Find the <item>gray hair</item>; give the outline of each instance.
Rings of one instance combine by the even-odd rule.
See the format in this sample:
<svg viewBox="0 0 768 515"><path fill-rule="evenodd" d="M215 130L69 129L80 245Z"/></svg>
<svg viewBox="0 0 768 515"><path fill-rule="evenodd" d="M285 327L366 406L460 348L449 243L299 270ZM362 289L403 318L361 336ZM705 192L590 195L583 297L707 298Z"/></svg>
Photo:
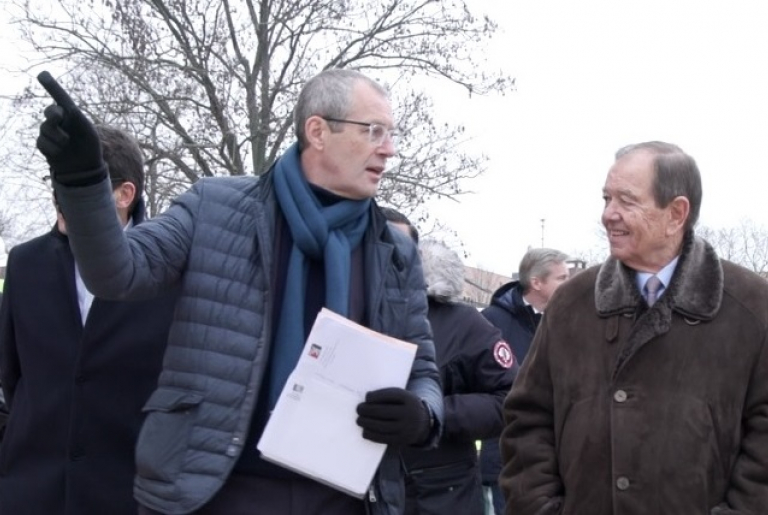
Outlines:
<svg viewBox="0 0 768 515"><path fill-rule="evenodd" d="M456 302L461 300L464 284L464 266L458 254L443 243L435 240L425 240L418 244L423 267L424 278L427 285L427 295L440 302Z"/></svg>
<svg viewBox="0 0 768 515"><path fill-rule="evenodd" d="M652 187L654 199L658 207L665 208L678 196L686 197L690 205L690 212L685 226L685 230L692 230L698 220L702 201L702 184L699 170L694 159L676 145L658 141L651 141L626 146L618 150L615 157L617 160L633 152L640 151L648 151L654 155L654 174Z"/></svg>
<svg viewBox="0 0 768 515"><path fill-rule="evenodd" d="M294 124L295 134L301 148L306 146L305 122L312 116L317 116L342 119L347 116L352 91L355 85L361 81L369 85L383 96L388 98L388 92L382 86L372 79L357 71L346 69L335 68L325 70L311 78L305 85L299 95L294 111ZM338 131L338 124L330 122L331 130Z"/></svg>
<svg viewBox="0 0 768 515"><path fill-rule="evenodd" d="M563 263L568 259L568 255L558 250L547 248L534 248L528 250L520 262L518 274L518 279L525 293L530 289L532 277L537 277L544 281L550 274L550 265Z"/></svg>

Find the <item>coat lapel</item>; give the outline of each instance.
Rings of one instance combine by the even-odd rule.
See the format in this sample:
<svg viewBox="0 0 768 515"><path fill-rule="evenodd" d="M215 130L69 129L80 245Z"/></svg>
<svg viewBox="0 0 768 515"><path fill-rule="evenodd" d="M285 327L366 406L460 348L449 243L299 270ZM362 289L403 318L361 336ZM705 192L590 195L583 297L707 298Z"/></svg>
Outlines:
<svg viewBox="0 0 768 515"><path fill-rule="evenodd" d="M652 308L646 310L635 280L636 272L611 257L599 269L595 289L596 309L600 318L611 318L631 315L635 321L619 353L614 372L614 378L623 365L635 352L652 339L669 331L672 325L673 316L675 312L684 317L692 324L712 320L720 309L723 292L723 273L721 263L714 250L707 242L694 236L690 231L685 238L682 252L668 289ZM609 328L616 324L608 323Z"/></svg>
<svg viewBox="0 0 768 515"><path fill-rule="evenodd" d="M75 262L66 236L54 228L53 250L56 255L54 260L58 268L57 272L63 284L63 290L65 297L65 301L62 306L62 310L68 311L67 315L77 321L76 325L82 332L82 325L76 286L75 273Z"/></svg>

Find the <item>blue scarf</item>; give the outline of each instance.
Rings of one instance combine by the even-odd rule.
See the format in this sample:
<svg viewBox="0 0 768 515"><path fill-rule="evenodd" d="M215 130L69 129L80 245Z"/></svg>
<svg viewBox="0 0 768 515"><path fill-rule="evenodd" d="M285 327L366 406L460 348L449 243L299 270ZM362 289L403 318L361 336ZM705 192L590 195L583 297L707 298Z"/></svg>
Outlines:
<svg viewBox="0 0 768 515"><path fill-rule="evenodd" d="M322 206L311 190L301 170L298 144L293 144L276 163L273 176L277 200L292 235L293 242L288 265L281 309L272 350L269 398L271 408L275 404L288 377L297 363L305 342L304 315L308 268L308 257L317 260L323 260L325 273L325 307L343 316L348 316L351 261L351 251L359 245L369 222L370 199L360 200L343 200L326 207Z"/></svg>

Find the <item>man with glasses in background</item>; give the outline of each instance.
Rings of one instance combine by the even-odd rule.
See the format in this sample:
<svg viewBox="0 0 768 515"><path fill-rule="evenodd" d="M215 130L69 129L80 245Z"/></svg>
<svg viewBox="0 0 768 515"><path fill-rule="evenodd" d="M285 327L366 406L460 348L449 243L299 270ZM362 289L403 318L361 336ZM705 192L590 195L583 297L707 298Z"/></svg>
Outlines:
<svg viewBox="0 0 768 515"><path fill-rule="evenodd" d="M37 145L50 164L62 209L73 232L71 245L86 282L99 296L129 298L152 296L175 284L182 287L158 388L146 404L147 419L138 438L135 492L142 514L266 514L337 515L399 513L405 496L398 450L403 446L433 446L439 438L443 415L442 395L427 314L427 303L419 256L411 239L389 227L373 200L389 159L396 153L393 115L386 90L367 77L354 71L335 69L322 72L304 85L294 113L297 140L262 177L208 178L199 181L163 214L124 235L116 224L106 223L107 183L98 142L87 119L50 75L41 75L41 81L58 104L47 109ZM311 325L323 306L367 327L418 345L407 387L369 391L354 416L365 439L390 445L367 495L360 500L261 459L256 445L288 375L296 364Z"/></svg>

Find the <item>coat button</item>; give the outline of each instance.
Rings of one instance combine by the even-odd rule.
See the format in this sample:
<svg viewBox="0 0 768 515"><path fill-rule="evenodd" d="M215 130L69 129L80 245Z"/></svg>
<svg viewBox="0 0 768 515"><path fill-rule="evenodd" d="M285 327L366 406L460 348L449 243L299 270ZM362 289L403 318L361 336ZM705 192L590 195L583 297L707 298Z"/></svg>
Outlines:
<svg viewBox="0 0 768 515"><path fill-rule="evenodd" d="M626 391L620 389L615 392L613 397L616 402L622 403L626 401L628 396L627 395Z"/></svg>
<svg viewBox="0 0 768 515"><path fill-rule="evenodd" d="M630 484L630 483L629 479L623 476L618 478L616 482L616 486L619 490L623 491L628 489Z"/></svg>

